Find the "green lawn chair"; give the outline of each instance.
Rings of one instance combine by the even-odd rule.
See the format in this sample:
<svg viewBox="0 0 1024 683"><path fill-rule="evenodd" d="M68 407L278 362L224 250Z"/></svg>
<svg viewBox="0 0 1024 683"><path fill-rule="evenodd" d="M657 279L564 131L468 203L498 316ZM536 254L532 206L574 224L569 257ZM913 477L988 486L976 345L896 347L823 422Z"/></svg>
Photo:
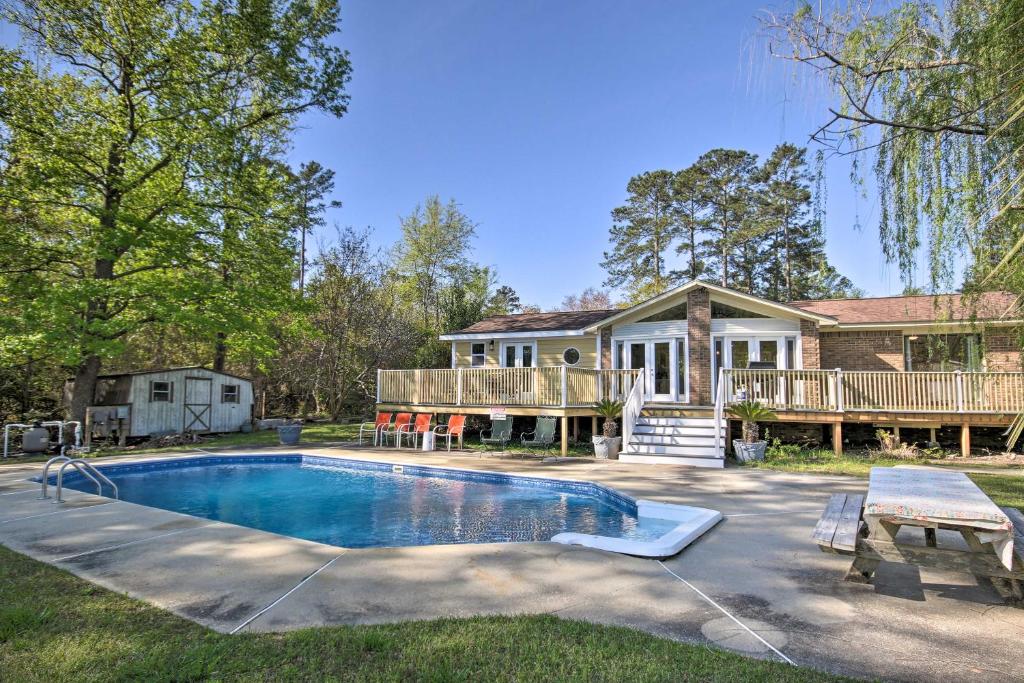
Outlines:
<svg viewBox="0 0 1024 683"><path fill-rule="evenodd" d="M555 440L556 418L542 416L537 418L535 431L529 432L524 432L521 437L521 442L524 447L543 447L547 449L553 445Z"/></svg>
<svg viewBox="0 0 1024 683"><path fill-rule="evenodd" d="M511 416L507 416L503 418L492 418L491 423L491 429L480 431L480 442L486 445L498 445L502 448L505 448L511 438L512 426L513 421Z"/></svg>

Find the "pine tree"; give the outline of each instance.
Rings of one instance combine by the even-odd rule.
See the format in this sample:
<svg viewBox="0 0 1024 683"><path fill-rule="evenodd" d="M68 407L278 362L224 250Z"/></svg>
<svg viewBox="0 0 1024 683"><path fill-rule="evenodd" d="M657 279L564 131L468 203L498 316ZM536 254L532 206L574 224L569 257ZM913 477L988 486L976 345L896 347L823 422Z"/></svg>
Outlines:
<svg viewBox="0 0 1024 683"><path fill-rule="evenodd" d="M612 250L604 254L603 266L609 273L604 285L611 287L624 286L631 301L639 301L661 293L677 282L679 273L667 271L665 257L678 234L678 224L673 208L673 172L665 170L659 170L632 177L627 185L628 196L626 205L615 208L612 212L613 225L610 231Z"/></svg>
<svg viewBox="0 0 1024 683"><path fill-rule="evenodd" d="M714 273L722 286L736 287L736 275L731 267L737 260L737 248L743 246L747 239L748 220L752 201L752 181L756 168L756 156L743 150L719 149L708 151L698 159L694 166L700 178L700 199L707 207L707 219L705 223L705 231L707 238L702 245L710 257L708 270Z"/></svg>

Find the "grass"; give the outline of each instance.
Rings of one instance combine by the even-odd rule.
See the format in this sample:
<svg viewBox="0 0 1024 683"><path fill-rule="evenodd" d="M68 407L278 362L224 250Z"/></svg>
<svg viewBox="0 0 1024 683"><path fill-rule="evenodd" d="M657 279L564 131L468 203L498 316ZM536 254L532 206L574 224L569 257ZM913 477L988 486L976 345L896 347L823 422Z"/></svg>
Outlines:
<svg viewBox="0 0 1024 683"><path fill-rule="evenodd" d="M843 680L820 672L745 657L709 647L677 643L625 628L599 626L547 616L485 617L367 626L314 628L282 634L221 635L152 606L96 586L63 571L0 547L0 679L13 681L212 680L505 681L620 680L647 681L822 681Z"/></svg>
<svg viewBox="0 0 1024 683"><path fill-rule="evenodd" d="M831 449L810 449L792 445L771 444L767 450L763 461L743 463L744 467L785 471L843 475L867 477L871 467L880 466L888 467L918 463L955 469L964 466L954 461L944 463L923 459L919 461L884 457L866 452L848 452L838 457ZM1020 474L967 472L968 476L998 505L1024 509L1024 470Z"/></svg>

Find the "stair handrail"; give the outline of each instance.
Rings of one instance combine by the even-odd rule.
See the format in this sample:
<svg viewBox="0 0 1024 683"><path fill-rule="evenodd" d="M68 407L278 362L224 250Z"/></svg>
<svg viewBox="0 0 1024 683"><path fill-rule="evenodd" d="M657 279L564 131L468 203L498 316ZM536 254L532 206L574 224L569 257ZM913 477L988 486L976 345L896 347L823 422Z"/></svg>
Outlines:
<svg viewBox="0 0 1024 683"><path fill-rule="evenodd" d="M77 470L96 484L97 488L97 495L102 496L102 488L101 481L111 487L114 493L114 498L119 500L119 491L117 485L95 467L83 459L70 459L66 462L62 463L57 473L56 494L55 502L59 503L63 502L62 497L63 475L65 469L69 466L74 466Z"/></svg>
<svg viewBox="0 0 1024 683"><path fill-rule="evenodd" d="M59 461L67 462L73 459L63 454L63 451L62 453L49 459L44 466L41 481L41 492L40 499L48 499L47 489L48 491L48 471L52 464Z"/></svg>
<svg viewBox="0 0 1024 683"><path fill-rule="evenodd" d="M722 438L725 396L725 368L719 368L719 375L715 395L714 428L715 432L714 436L715 452L717 457L724 457L722 445Z"/></svg>
<svg viewBox="0 0 1024 683"><path fill-rule="evenodd" d="M627 445L630 443L634 427L643 407L646 390L646 368L640 370L628 395L624 403L622 412L623 420L623 444Z"/></svg>

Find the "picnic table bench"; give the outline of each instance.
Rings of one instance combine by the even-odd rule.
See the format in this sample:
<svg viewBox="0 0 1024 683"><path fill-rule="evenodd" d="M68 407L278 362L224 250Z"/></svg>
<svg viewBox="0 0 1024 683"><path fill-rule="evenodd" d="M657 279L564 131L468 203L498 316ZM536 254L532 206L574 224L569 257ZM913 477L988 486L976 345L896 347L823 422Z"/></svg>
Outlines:
<svg viewBox="0 0 1024 683"><path fill-rule="evenodd" d="M842 493L832 495L812 534L821 551L853 556L852 564L845 578L849 581L865 583L871 580L880 562L887 561L970 573L992 585L1002 597L1015 606L1024 606L1024 514L1013 508L999 508L963 473L907 468L872 468L868 494ZM937 529L959 531L969 550L938 547ZM905 526L923 528L925 545L896 540L899 529Z"/></svg>

